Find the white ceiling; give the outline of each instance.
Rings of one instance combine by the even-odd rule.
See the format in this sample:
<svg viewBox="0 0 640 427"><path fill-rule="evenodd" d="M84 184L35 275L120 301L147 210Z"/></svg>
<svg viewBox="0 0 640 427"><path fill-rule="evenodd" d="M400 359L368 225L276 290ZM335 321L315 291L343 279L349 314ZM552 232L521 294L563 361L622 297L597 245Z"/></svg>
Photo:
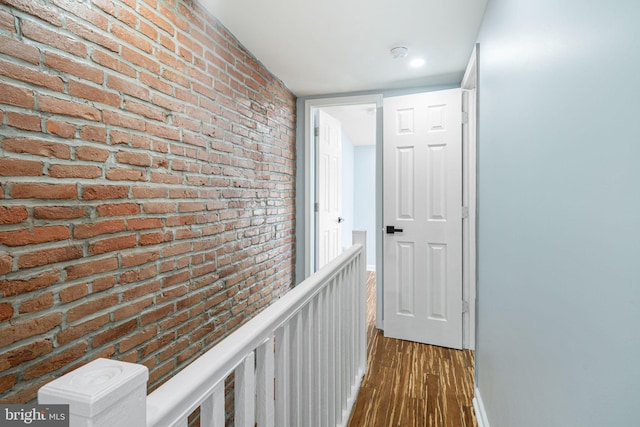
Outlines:
<svg viewBox="0 0 640 427"><path fill-rule="evenodd" d="M460 83L474 44L487 0L270 0L201 0L203 5L227 27L249 51L299 97L313 95L452 84ZM409 47L409 56L402 60L394 60L388 51L397 44ZM420 68L409 67L409 60L417 57L425 58L426 64Z"/></svg>
<svg viewBox="0 0 640 427"><path fill-rule="evenodd" d="M341 122L342 131L346 134L353 146L376 145L376 104L365 104L363 105L356 105L321 108L326 112Z"/></svg>

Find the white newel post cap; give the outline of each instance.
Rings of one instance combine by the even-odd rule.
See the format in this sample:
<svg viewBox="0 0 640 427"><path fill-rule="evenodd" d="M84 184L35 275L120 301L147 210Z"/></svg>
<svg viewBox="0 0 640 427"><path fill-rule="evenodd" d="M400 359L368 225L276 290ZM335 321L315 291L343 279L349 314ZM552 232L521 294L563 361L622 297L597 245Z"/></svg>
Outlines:
<svg viewBox="0 0 640 427"><path fill-rule="evenodd" d="M70 404L70 427L146 427L146 385L148 378L148 368L142 365L101 358L89 363L43 386L38 392L38 404Z"/></svg>

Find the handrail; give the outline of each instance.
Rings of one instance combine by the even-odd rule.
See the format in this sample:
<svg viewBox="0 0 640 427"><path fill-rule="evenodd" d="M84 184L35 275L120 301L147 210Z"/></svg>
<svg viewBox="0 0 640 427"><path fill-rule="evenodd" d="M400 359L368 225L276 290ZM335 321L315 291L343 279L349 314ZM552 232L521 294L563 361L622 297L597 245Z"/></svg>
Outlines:
<svg viewBox="0 0 640 427"><path fill-rule="evenodd" d="M176 421L185 418L202 403L207 396L211 395L216 384L230 374L242 361L247 354L268 340L278 328L293 316L307 303L347 264L363 249L361 244L355 244L313 275L295 287L281 298L242 326L170 379L147 397L147 427L156 427L172 425ZM165 402L173 402L172 406L168 406ZM174 419L167 424L168 418Z"/></svg>
<svg viewBox="0 0 640 427"><path fill-rule="evenodd" d="M101 358L93 361L43 386L38 392L39 404L69 404L70 427L89 427L97 425L117 425L121 427L187 427L190 414L200 407L200 425L204 427L221 427L225 425L225 380L234 372L234 414L236 427L297 427L302 424L309 427L346 426L366 368L366 333L365 304L366 232L353 231L354 245L229 335L147 396L146 389L148 370L144 365Z"/></svg>

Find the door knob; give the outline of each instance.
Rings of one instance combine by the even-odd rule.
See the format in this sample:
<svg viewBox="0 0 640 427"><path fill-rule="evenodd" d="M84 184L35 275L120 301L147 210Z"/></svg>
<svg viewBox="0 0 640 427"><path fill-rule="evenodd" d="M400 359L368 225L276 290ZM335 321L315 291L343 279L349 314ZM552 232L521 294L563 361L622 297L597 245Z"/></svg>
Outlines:
<svg viewBox="0 0 640 427"><path fill-rule="evenodd" d="M389 234L393 234L397 232L403 232L403 229L399 228L395 228L395 226L386 226L386 233Z"/></svg>
<svg viewBox="0 0 640 427"><path fill-rule="evenodd" d="M345 221L346 220L342 217L338 217L338 223L341 223Z"/></svg>

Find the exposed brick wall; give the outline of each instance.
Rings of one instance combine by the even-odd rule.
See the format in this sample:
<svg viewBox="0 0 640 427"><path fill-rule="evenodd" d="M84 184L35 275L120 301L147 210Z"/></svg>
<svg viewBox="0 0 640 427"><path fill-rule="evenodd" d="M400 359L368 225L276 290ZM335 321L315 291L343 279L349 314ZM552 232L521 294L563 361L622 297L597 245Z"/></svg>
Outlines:
<svg viewBox="0 0 640 427"><path fill-rule="evenodd" d="M150 370L151 390L294 284L294 252L295 98L212 17L193 2L175 0L0 0L0 329L0 402L32 402L39 387L56 377L95 358L106 357L145 364Z"/></svg>

